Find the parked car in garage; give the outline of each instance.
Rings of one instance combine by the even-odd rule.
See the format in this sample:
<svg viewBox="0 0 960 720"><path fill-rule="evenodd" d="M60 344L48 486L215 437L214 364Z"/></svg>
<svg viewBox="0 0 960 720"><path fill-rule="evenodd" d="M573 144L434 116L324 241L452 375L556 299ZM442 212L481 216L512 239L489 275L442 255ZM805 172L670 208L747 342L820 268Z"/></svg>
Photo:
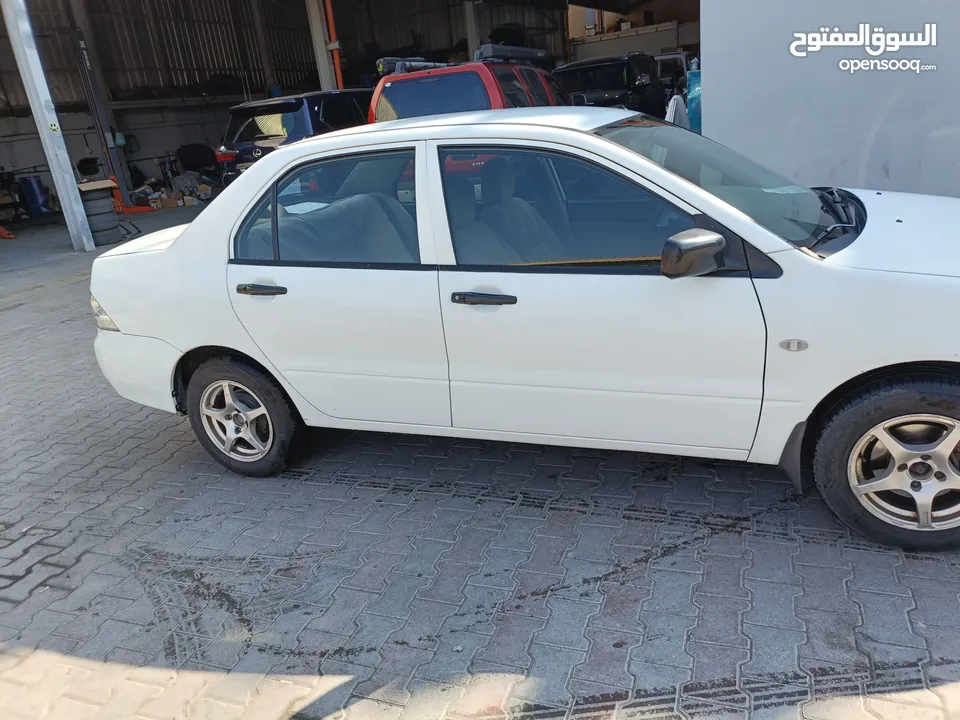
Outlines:
<svg viewBox="0 0 960 720"><path fill-rule="evenodd" d="M549 72L536 65L549 59L545 50L487 44L481 47L474 62L451 64L426 62L421 58L383 58L377 62L382 77L375 89L369 110L368 121L372 123L418 116L480 110L572 104L570 98Z"/></svg>
<svg viewBox="0 0 960 720"><path fill-rule="evenodd" d="M372 91L368 89L352 89L350 90L324 91L252 101L230 108L230 119L221 145L216 154L216 158L223 168L224 184L228 184L260 158L280 146L312 136L365 123Z"/></svg>
<svg viewBox="0 0 960 720"><path fill-rule="evenodd" d="M960 199L798 185L699 135L624 109L571 107L477 112L366 125L276 149L242 175L192 223L135 239L95 259L91 279L98 363L117 393L137 403L187 415L200 442L217 461L242 475L265 476L280 472L303 425L676 454L781 465L801 488L808 474L841 520L880 542L931 550L960 546L960 370L947 312L919 312L917 301L945 310L960 304L960 259L949 229L960 215ZM404 172L412 162L416 177L404 188ZM895 328L907 334L903 343L887 337ZM448 158L471 170L451 173Z"/></svg>
<svg viewBox="0 0 960 720"><path fill-rule="evenodd" d="M665 117L668 100L668 94L661 80L657 64L652 57L640 52L632 52L621 56L596 58L568 63L554 70L554 76L564 89L580 104L614 107L623 107L661 119Z"/></svg>

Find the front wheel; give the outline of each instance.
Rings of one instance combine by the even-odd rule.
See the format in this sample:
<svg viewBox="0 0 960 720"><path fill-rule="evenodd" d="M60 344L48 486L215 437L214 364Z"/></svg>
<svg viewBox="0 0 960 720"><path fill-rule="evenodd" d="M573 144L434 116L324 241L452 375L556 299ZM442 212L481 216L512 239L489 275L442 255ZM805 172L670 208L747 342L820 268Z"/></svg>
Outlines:
<svg viewBox="0 0 960 720"><path fill-rule="evenodd" d="M260 477L276 474L284 468L298 427L298 419L279 386L269 377L256 368L228 359L214 358L201 365L191 377L187 390L188 415L197 438L211 456L227 468L239 474Z"/></svg>
<svg viewBox="0 0 960 720"><path fill-rule="evenodd" d="M818 440L814 458L814 478L826 503L846 525L882 543L916 550L941 550L960 547L960 383L943 377L895 380L872 387L848 399L827 421Z"/></svg>

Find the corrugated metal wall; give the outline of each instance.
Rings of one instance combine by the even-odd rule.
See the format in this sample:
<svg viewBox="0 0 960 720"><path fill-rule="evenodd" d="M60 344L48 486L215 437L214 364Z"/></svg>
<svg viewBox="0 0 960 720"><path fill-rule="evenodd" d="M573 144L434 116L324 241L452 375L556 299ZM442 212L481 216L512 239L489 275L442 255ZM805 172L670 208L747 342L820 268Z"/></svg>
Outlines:
<svg viewBox="0 0 960 720"><path fill-rule="evenodd" d="M85 98L78 74L74 52L69 33L70 25L61 0L32 0L29 5L30 12L39 51L45 68L48 85L56 102L67 104L72 103L83 103ZM28 101L15 62L4 25L0 20L0 97L0 113L4 108L27 107Z"/></svg>
<svg viewBox="0 0 960 720"><path fill-rule="evenodd" d="M450 50L466 39L463 0L333 0L338 34L347 57L347 62L356 83L363 73L372 71L373 55L418 47L426 53ZM546 49L557 58L566 57L566 10L558 8L541 9L523 0L514 0L509 4L486 2L477 6L478 28L482 42L487 41L495 28L507 25L517 25L525 29L529 45ZM441 54L431 59L442 61L448 59Z"/></svg>
<svg viewBox="0 0 960 720"><path fill-rule="evenodd" d="M164 98L259 95L265 86L249 0L85 0L111 101L147 101ZM417 46L425 52L441 52L438 58L466 39L463 0L333 0L338 32L343 44L347 77L356 84L370 71L376 54ZM317 88L318 84L305 0L262 0L269 44L278 83L287 91ZM76 66L65 0L27 0L53 99L59 106L84 104L84 96ZM510 5L484 1L477 9L481 40L487 40L496 27L513 24L525 29L528 45L544 48L559 59L566 55L565 10L536 8L524 0L514 0ZM23 114L27 102L2 24L0 24L0 114ZM157 35L150 34L151 21Z"/></svg>
<svg viewBox="0 0 960 720"><path fill-rule="evenodd" d="M261 96L264 79L248 0L85 0L111 101L163 98L250 94ZM284 89L303 89L319 87L306 8L304 0L263 0L269 46L278 82ZM57 105L83 104L84 97L76 65L65 0L27 0L53 100ZM0 114L28 106L6 34L0 23ZM151 37L148 8L158 37Z"/></svg>

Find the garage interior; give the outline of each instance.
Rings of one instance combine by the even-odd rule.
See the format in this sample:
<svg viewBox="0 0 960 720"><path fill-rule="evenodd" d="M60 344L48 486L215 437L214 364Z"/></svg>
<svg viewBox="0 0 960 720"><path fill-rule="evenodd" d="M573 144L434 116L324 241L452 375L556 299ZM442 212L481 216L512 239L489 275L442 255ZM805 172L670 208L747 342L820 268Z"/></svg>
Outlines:
<svg viewBox="0 0 960 720"><path fill-rule="evenodd" d="M315 90L376 86L376 60L383 56L418 57L437 62L467 61L479 45L486 42L546 49L554 66L570 60L641 50L648 53L699 49L699 0L584 0L577 6L562 0L83 0L0 0L6 18L14 17L17 5L27 10L40 61L75 181L105 181L114 169L122 188L136 189L153 178L159 184L180 172L178 151L185 146L205 146L213 152L222 142L231 106L251 100ZM60 203L38 126L47 131L43 118L35 117L11 43L10 20L0 26L0 225L13 232L24 223L58 221Z"/></svg>

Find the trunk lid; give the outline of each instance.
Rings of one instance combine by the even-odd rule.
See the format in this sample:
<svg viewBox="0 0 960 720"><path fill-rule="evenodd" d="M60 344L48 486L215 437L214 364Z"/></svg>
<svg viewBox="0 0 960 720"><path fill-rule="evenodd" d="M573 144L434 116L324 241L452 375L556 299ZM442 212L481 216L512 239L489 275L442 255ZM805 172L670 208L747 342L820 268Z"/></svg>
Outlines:
<svg viewBox="0 0 960 720"><path fill-rule="evenodd" d="M168 248L186 229L190 225L184 224L163 229L128 241L104 253L99 257L113 257L141 253L162 251Z"/></svg>

